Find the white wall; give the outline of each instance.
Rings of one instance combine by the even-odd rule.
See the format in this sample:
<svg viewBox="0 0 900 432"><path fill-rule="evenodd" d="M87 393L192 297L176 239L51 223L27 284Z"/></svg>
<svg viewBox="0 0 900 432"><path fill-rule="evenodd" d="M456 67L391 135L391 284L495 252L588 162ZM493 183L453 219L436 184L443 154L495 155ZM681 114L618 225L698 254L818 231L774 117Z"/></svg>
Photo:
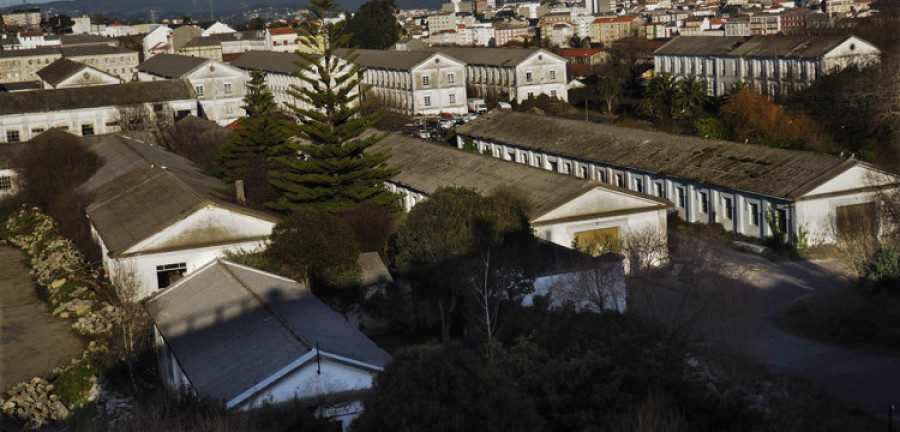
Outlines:
<svg viewBox="0 0 900 432"><path fill-rule="evenodd" d="M315 357L295 371L270 386L240 405L241 408L257 407L269 402L276 403L289 401L295 398L299 399L324 396L337 393L371 388L373 378L376 372L330 359L323 353L320 357L320 363L317 363ZM318 372L318 364L321 364L321 373Z"/></svg>

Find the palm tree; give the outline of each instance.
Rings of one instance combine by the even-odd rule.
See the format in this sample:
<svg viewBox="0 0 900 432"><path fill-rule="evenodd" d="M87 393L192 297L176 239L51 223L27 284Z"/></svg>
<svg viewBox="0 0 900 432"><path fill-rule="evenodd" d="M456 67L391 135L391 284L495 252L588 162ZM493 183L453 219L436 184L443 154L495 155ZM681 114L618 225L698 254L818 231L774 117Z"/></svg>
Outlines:
<svg viewBox="0 0 900 432"><path fill-rule="evenodd" d="M661 119L670 115L674 97L676 92L676 78L671 74L667 72L662 72L650 80L641 104L643 110Z"/></svg>
<svg viewBox="0 0 900 432"><path fill-rule="evenodd" d="M706 88L706 81L692 77L688 77L677 82L675 94L673 98L672 111L673 118L690 120L695 117L703 111L703 107L707 99Z"/></svg>

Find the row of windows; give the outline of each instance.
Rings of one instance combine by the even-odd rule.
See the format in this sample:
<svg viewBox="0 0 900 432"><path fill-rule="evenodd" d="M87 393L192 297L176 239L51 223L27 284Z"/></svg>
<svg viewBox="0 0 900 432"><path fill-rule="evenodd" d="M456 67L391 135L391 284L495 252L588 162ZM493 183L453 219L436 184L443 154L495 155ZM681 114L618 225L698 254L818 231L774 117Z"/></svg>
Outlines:
<svg viewBox="0 0 900 432"><path fill-rule="evenodd" d="M14 129L6 130L6 143L17 143L21 141L21 135L19 130ZM81 131L83 136L87 136L94 135L94 128L93 124L83 124L81 127ZM45 129L41 127L31 129L31 133L33 136L41 133L45 131ZM64 130L68 130L68 126L57 126L57 128Z"/></svg>
<svg viewBox="0 0 900 432"><path fill-rule="evenodd" d="M432 101L431 96L425 96L424 99L424 107L428 107L432 106ZM449 94L448 97L448 103L451 104L455 104L456 102L456 95L454 94Z"/></svg>
<svg viewBox="0 0 900 432"><path fill-rule="evenodd" d="M632 178L631 188L626 183L625 173L614 173L613 179L609 179L605 168L598 168L596 178L601 182L611 184L623 188L627 188L640 193L650 193L645 187L644 179L639 177ZM543 167L549 170L566 174L571 174L581 178L590 178L588 166L582 165L578 171L570 170L571 164L565 161L561 167L557 161L544 156L545 163ZM760 203L750 202L748 206L749 218L747 222L750 226L759 227L761 222ZM722 214L725 220L734 220L734 198L729 196L721 196ZM687 192L685 186L676 186L674 190L675 194L674 203L677 209L685 209L687 205ZM710 215L710 196L708 191L698 191L699 211L702 215ZM663 198L668 198L663 182L653 182L653 189L654 195ZM512 153L507 153L506 160L516 160L521 163L525 163L525 154L520 152L520 157L516 158ZM777 209L772 212L779 219L779 223L784 224L784 210ZM534 166L541 167L541 157L535 157ZM482 150L486 147L482 146Z"/></svg>

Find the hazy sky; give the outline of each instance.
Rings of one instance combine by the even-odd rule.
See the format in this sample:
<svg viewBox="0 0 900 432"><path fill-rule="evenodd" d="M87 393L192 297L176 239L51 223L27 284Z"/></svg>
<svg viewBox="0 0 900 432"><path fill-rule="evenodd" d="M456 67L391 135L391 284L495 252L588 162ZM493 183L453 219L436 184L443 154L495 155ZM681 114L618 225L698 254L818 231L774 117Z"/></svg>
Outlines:
<svg viewBox="0 0 900 432"><path fill-rule="evenodd" d="M17 6L23 4L22 0L0 0L0 7L13 6L13 5ZM28 4L45 3L49 1L55 1L53 0L28 0Z"/></svg>

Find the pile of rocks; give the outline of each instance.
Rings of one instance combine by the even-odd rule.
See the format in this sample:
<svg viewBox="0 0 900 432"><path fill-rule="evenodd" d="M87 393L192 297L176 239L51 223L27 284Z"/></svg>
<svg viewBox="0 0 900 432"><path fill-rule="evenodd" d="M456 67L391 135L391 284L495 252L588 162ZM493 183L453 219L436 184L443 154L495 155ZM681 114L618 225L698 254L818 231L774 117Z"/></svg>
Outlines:
<svg viewBox="0 0 900 432"><path fill-rule="evenodd" d="M93 336L109 334L115 325L121 322L122 314L120 309L106 302L100 302L101 307L89 312L83 316L80 316L72 326L75 331L81 334Z"/></svg>
<svg viewBox="0 0 900 432"><path fill-rule="evenodd" d="M36 429L52 421L62 420L68 417L69 413L68 409L60 400L59 396L50 393L54 386L38 376L29 381L18 384L11 392L12 396L4 402L0 408L6 415L24 420L29 428Z"/></svg>

